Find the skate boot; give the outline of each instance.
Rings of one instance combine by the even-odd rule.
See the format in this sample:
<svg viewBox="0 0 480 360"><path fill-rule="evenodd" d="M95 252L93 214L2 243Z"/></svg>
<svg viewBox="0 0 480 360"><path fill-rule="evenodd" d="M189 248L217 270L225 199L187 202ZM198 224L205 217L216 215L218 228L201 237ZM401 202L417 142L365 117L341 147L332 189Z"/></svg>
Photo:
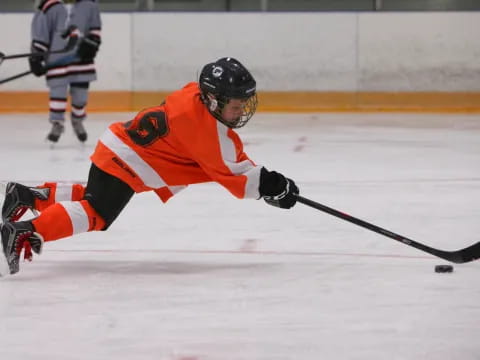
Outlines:
<svg viewBox="0 0 480 360"><path fill-rule="evenodd" d="M31 260L31 254L30 249L39 254L41 253L43 246L43 239L41 235L35 232L32 223L27 221L14 223L7 222L0 225L2 251L0 254L0 275L5 276L9 274L16 274L19 270L19 266L20 254L25 246L25 258L30 257L29 260Z"/></svg>
<svg viewBox="0 0 480 360"><path fill-rule="evenodd" d="M26 211L34 208L34 202L35 198L42 200L47 200L50 193L50 188L42 188L28 187L18 183L13 182L9 182L6 187L5 198L2 209L2 216L3 222L9 221L10 222L16 221L22 217Z"/></svg>
<svg viewBox="0 0 480 360"><path fill-rule="evenodd" d="M61 135L64 131L64 126L62 122L56 121L52 121L52 128L50 132L47 136L47 140L48 140L55 143L58 141Z"/></svg>
<svg viewBox="0 0 480 360"><path fill-rule="evenodd" d="M85 129L83 125L83 119L72 119L72 126L75 133L79 141L84 142L87 140L87 134Z"/></svg>

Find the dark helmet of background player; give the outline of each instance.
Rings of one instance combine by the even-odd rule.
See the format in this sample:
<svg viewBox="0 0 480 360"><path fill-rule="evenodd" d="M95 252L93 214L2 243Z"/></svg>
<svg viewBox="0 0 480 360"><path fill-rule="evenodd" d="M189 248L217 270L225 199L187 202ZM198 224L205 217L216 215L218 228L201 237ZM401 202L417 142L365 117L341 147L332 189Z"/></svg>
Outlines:
<svg viewBox="0 0 480 360"><path fill-rule="evenodd" d="M254 114L257 106L256 85L256 81L248 70L236 59L229 57L225 57L204 66L199 77L199 84L202 100L206 105L210 113L218 120L230 128L239 128L245 125ZM232 122L225 121L222 116L222 109L231 99L237 99L246 100L243 113L239 118Z"/></svg>

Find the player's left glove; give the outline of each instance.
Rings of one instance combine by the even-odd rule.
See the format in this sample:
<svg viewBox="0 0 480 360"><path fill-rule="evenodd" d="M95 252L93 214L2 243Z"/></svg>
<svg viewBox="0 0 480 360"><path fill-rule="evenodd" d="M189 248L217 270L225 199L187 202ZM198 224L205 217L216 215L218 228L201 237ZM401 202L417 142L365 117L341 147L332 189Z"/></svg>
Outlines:
<svg viewBox="0 0 480 360"><path fill-rule="evenodd" d="M296 194L297 196L299 193L299 189L293 180L289 179L277 172L273 171L269 171L263 167L261 170L259 191L264 200L270 205L285 209L289 209L295 205L297 200Z"/></svg>
<svg viewBox="0 0 480 360"><path fill-rule="evenodd" d="M36 55L28 57L30 69L35 76L40 76L44 75L47 71L45 65L45 61L44 56Z"/></svg>

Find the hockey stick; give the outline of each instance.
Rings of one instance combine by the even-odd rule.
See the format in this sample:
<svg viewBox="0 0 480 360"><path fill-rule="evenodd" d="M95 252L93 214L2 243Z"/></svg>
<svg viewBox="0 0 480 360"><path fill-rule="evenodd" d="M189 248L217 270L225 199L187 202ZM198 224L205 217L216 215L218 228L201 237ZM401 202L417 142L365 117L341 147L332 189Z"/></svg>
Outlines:
<svg viewBox="0 0 480 360"><path fill-rule="evenodd" d="M45 52L41 52L25 53L10 55L6 55L0 52L0 64L5 60L21 58L28 57L41 57L45 56L45 57L51 54L55 54L65 52L65 50L57 50L59 51Z"/></svg>
<svg viewBox="0 0 480 360"><path fill-rule="evenodd" d="M443 259L458 264L470 262L480 258L480 242L460 250L452 251L446 251L434 248L428 246L375 225L349 215L311 200L298 195L297 196L297 201L303 204L324 212L372 231L393 239L402 243L420 250Z"/></svg>
<svg viewBox="0 0 480 360"><path fill-rule="evenodd" d="M46 69L47 70L54 67L59 66L65 65L79 60L79 58L74 54L70 55L67 55L48 65ZM32 73L32 71L26 71L21 73L20 73L4 79L0 80L0 85L7 82L26 76Z"/></svg>
<svg viewBox="0 0 480 360"><path fill-rule="evenodd" d="M47 58L49 56L53 54L59 54L71 51L76 45L79 39L84 37L81 32L77 31L75 27L70 27L64 31L61 38L67 38L70 34L74 33L78 36L72 38L68 42L66 46L62 49L53 51L24 53L11 55L6 55L2 52L0 52L0 65L5 60L22 58L27 57L43 57Z"/></svg>
<svg viewBox="0 0 480 360"><path fill-rule="evenodd" d="M27 71L14 75L10 77L0 80L0 84L2 84L19 78L23 77L32 73L31 71Z"/></svg>
<svg viewBox="0 0 480 360"><path fill-rule="evenodd" d="M74 46L70 45L69 45L63 49L54 51L42 52L25 53L19 54L10 55L6 55L1 52L0 53L0 64L5 60L21 58L28 57L47 57L50 55L55 54L59 54L67 52L73 49Z"/></svg>
<svg viewBox="0 0 480 360"><path fill-rule="evenodd" d="M50 54L59 54L68 52L74 49L79 40L84 38L83 34L74 26L71 26L62 33L62 38L67 38L71 34L75 32L76 36L71 38L68 42L66 46L62 49L54 51L40 52L27 53L11 55L6 56L4 53L0 52L0 65L4 60L35 56L35 57L39 56L47 58ZM68 63L69 61L73 61L77 58L76 53L59 59L53 63L47 66L47 70L50 68ZM1 80L0 79L0 84L2 84L22 77L28 75L32 73L32 71L26 71Z"/></svg>

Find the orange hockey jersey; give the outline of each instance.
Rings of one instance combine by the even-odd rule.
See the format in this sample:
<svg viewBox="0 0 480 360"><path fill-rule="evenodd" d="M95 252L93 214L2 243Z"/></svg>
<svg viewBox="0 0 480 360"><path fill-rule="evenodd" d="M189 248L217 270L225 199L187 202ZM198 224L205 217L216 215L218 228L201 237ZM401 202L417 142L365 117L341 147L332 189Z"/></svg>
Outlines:
<svg viewBox="0 0 480 360"><path fill-rule="evenodd" d="M91 159L97 167L127 183L136 192L154 190L164 202L176 193L191 184L214 181L222 185L238 198L259 198L259 183L261 166L255 165L243 151L243 144L237 133L214 118L200 99L200 92L197 83L192 82L168 96L162 105L145 109L136 115L133 121L113 123L101 137Z"/></svg>

